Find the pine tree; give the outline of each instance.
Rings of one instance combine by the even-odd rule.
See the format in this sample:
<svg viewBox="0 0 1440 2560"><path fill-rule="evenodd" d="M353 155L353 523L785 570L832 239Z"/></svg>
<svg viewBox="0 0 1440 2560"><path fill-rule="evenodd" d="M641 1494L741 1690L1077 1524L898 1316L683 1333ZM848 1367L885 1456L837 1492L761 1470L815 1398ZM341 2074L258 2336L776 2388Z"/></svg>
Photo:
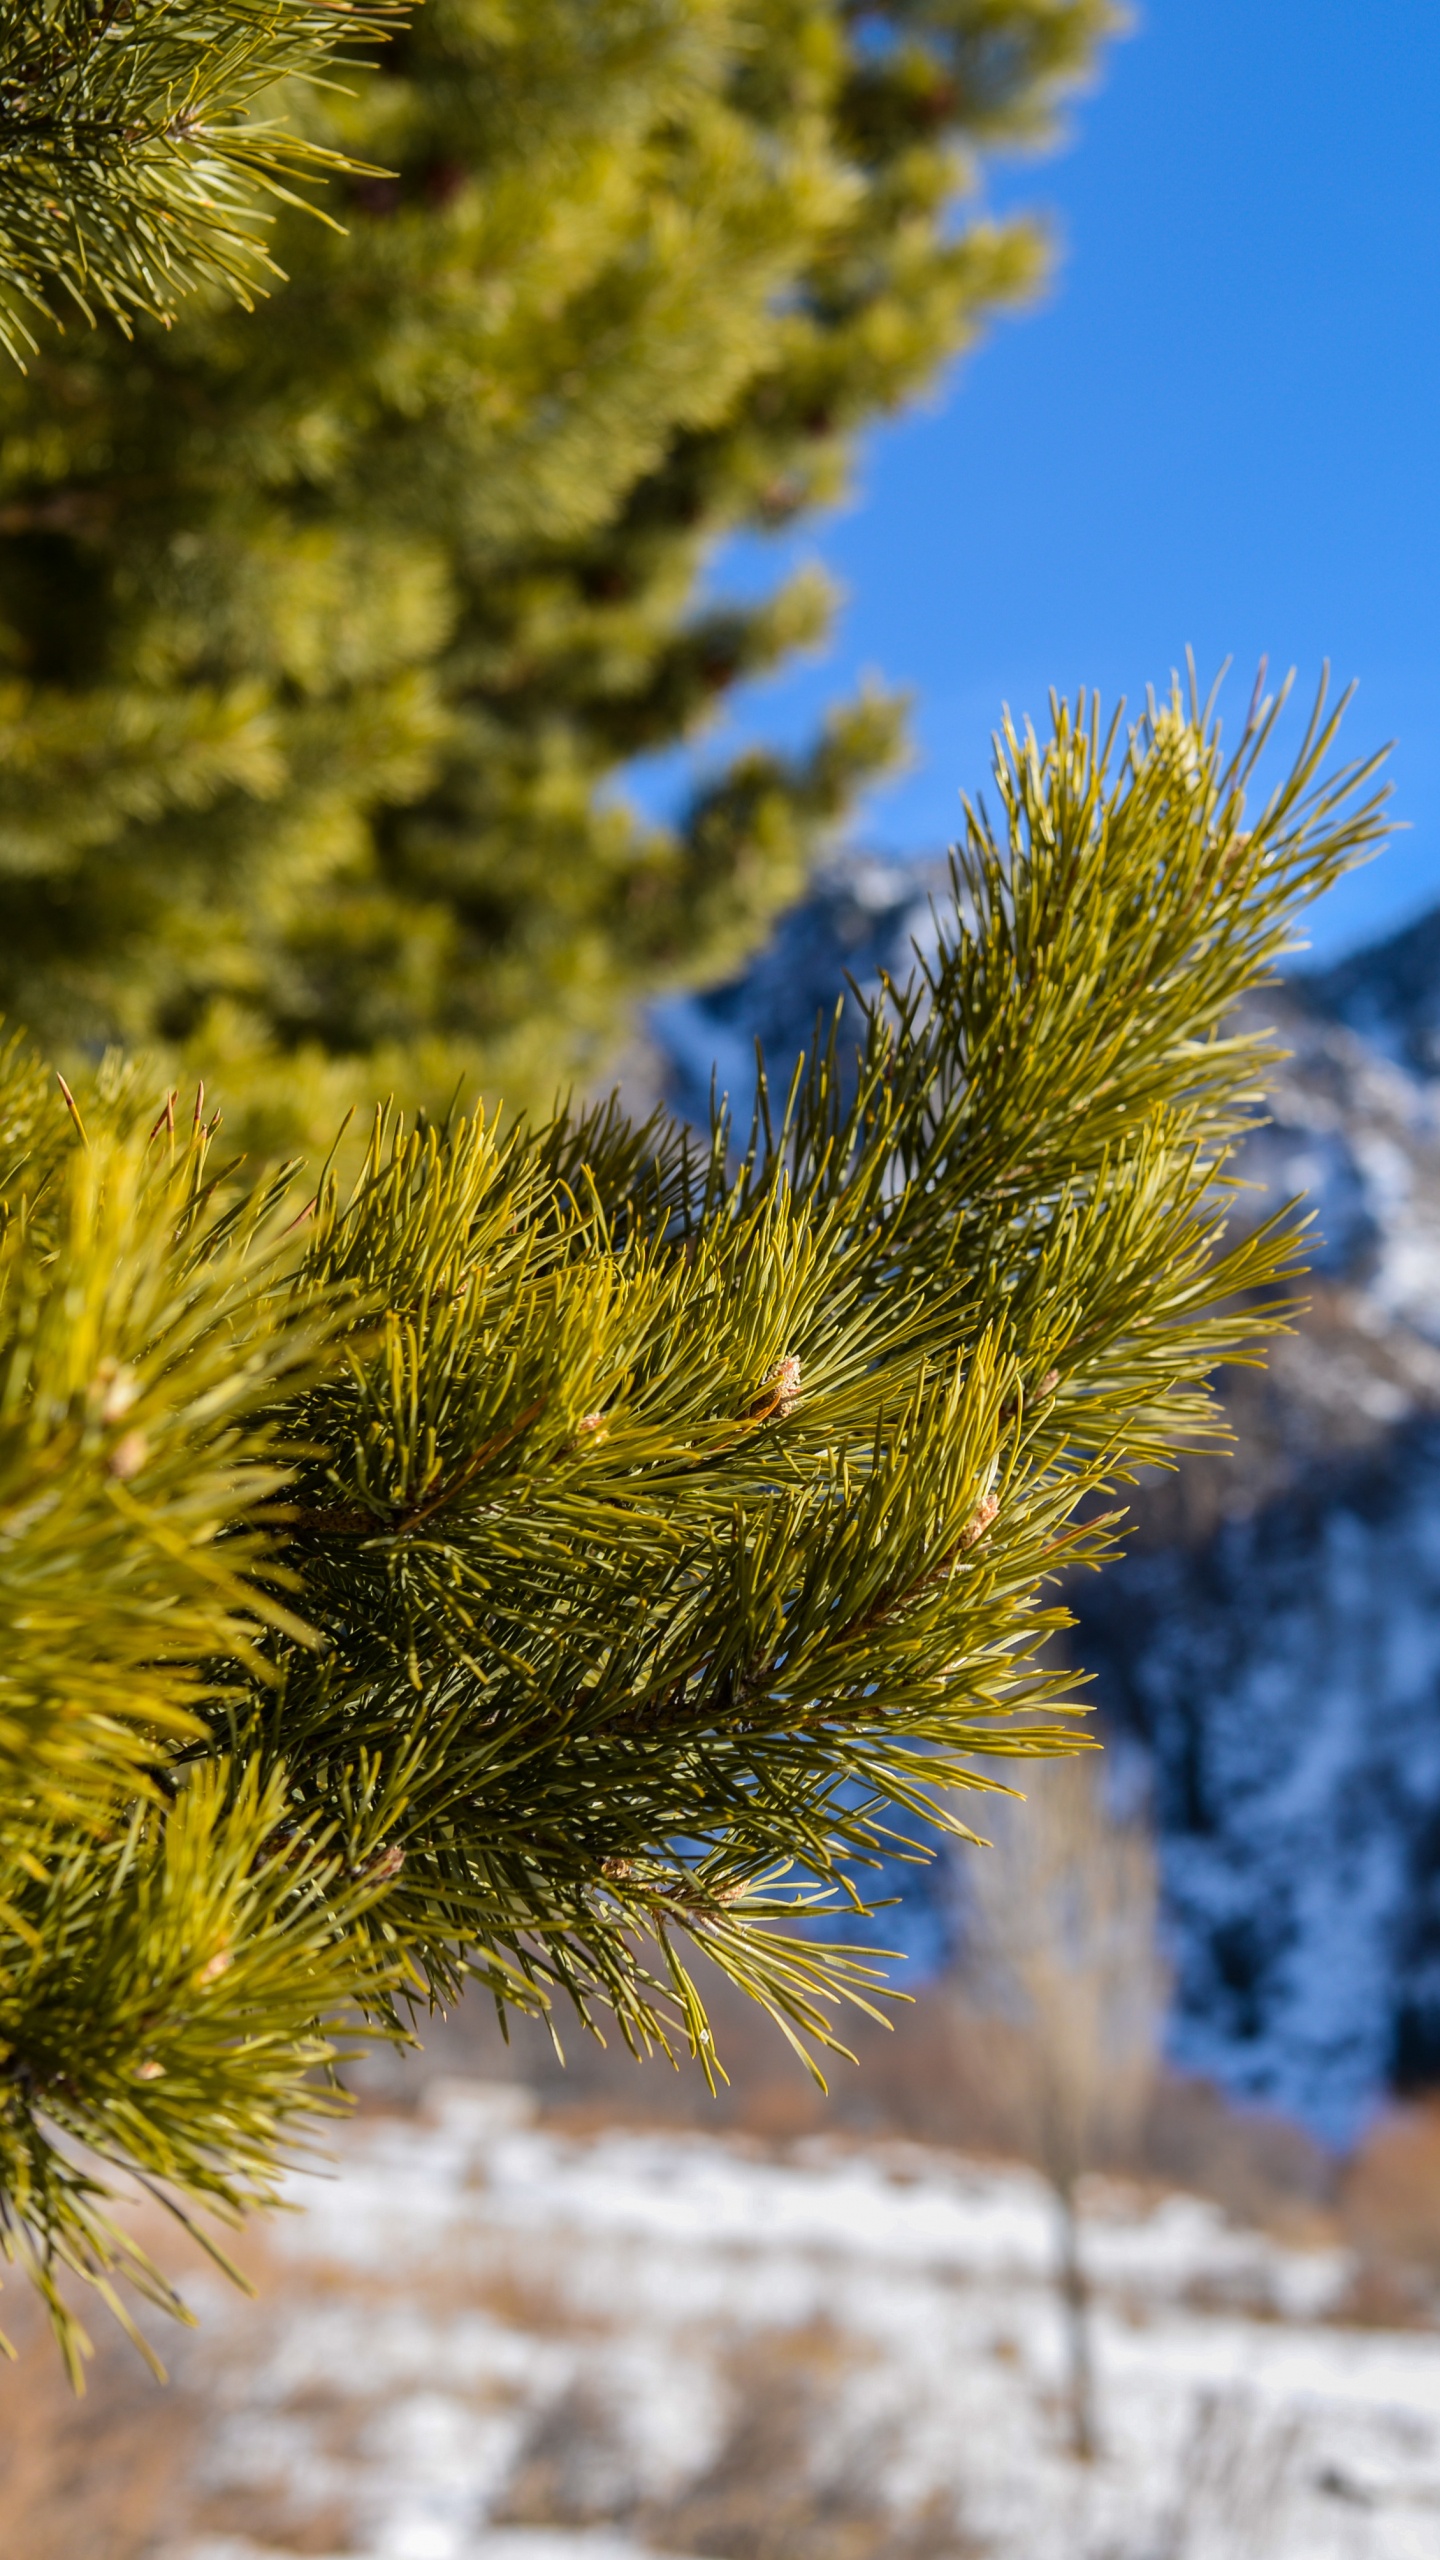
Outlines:
<svg viewBox="0 0 1440 2560"><path fill-rule="evenodd" d="M634 2050L686 2044L716 2070L696 1952L761 2001L799 2048L840 2044L835 2002L874 1999L877 1968L823 1925L899 1840L917 1858L988 1770L1074 1742L1046 1637L1063 1618L1049 1585L1112 1550L1111 1489L1218 1430L1206 1377L1277 1323L1303 1228L1291 1215L1226 1236L1231 1159L1271 1053L1233 1007L1292 942L1294 912L1380 832L1368 771L1329 771L1334 722L1318 712L1291 776L1247 816L1274 711L1259 709L1229 763L1209 713L1175 699L1108 744L1092 707L1059 708L1049 744L1006 732L993 821L974 810L935 957L869 1007L857 1057L823 1036L783 1098L764 1089L747 1144L603 1108L546 1123L378 1118L359 1178L301 1190L216 1166L213 1125L140 1109L136 1081L111 1063L73 1099L12 1049L0 1117L0 1594L6 1635L0 1704L0 2239L45 2291L75 2370L85 2346L65 2274L174 2301L108 2216L116 2177L134 2172L186 2219L262 2199L308 2120L339 2100L327 2074L355 2034L394 2033L474 1979L507 2005L617 2027Z"/></svg>
<svg viewBox="0 0 1440 2560"><path fill-rule="evenodd" d="M843 707L808 753L743 755L702 792L678 829L646 825L608 787L630 759L690 734L730 686L819 635L829 606L813 574L752 607L697 600L697 581L721 535L789 522L840 491L855 430L910 397L1043 267L1035 226L987 221L971 203L982 152L1035 134L1112 19L1108 0L564 0L428 0L352 91L296 103L307 140L395 171L331 189L343 234L280 212L272 252L292 280L253 317L202 298L174 323L44 342L28 375L0 382L0 1005L63 1056L150 1044L249 1099L260 1144L326 1135L339 1108L384 1089L438 1103L457 1083L547 1104L568 1075L593 1077L638 995L730 967L801 887L817 844L896 747L898 706L874 697Z"/></svg>
<svg viewBox="0 0 1440 2560"><path fill-rule="evenodd" d="M387 33L399 0L16 0L0 21L0 345L18 362L39 347L34 328L107 312L129 336L137 313L168 322L182 297L203 283L230 293L248 308L277 269L264 246L269 203L299 204L294 183L334 174L379 175L253 109L282 82L312 83L339 67L338 46Z"/></svg>

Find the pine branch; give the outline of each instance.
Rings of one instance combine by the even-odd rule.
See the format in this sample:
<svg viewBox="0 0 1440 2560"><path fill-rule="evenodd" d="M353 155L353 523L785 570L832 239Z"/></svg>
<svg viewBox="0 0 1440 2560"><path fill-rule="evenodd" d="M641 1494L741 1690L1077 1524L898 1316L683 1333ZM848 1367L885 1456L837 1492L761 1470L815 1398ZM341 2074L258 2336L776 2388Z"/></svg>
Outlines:
<svg viewBox="0 0 1440 2560"><path fill-rule="evenodd" d="M267 202L300 205L295 187L360 166L255 109L284 81L314 84L347 60L340 47L384 38L404 16L398 0L103 0L15 0L0 24L0 342L23 367L22 348L35 349L34 319L61 320L56 293L91 324L103 309L128 333L137 314L168 320L183 296L206 284L249 305L278 269L266 251Z"/></svg>
<svg viewBox="0 0 1440 2560"><path fill-rule="evenodd" d="M1236 1233L1232 1164L1275 1052L1233 1014L1293 942L1297 910L1379 836L1372 768L1331 769L1335 719L1320 706L1293 770L1256 813L1246 809L1279 705L1259 704L1232 759L1208 709L1175 697L1107 744L1092 706L1057 706L1051 739L1004 733L994 822L975 810L933 960L871 1005L858 1057L823 1046L737 1150L722 1113L706 1146L659 1118L637 1132L614 1106L544 1127L380 1119L351 1188L329 1171L300 1213L229 1177L111 1082L78 1096L79 1127L16 1052L6 1062L4 1416L30 1473L1 1517L0 1600L17 1721L0 1922L0 2182L9 2236L78 2353L56 2270L108 2285L117 2262L104 2200L118 2170L138 2167L180 2211L244 2209L328 2091L337 2017L394 2037L477 1978L505 2005L614 2025L633 2051L687 2047L719 2071L693 1959L716 1963L806 2055L845 2050L837 2014L884 1988L876 1964L824 1939L826 1911L859 1908L878 1860L970 1834L957 1806L1035 1757L1074 1750L1084 1703L1042 1648L1066 1618L1055 1580L1115 1551L1117 1487L1219 1433L1208 1375L1283 1323L1305 1226L1294 1211ZM74 1734L97 1756L82 1790Z"/></svg>

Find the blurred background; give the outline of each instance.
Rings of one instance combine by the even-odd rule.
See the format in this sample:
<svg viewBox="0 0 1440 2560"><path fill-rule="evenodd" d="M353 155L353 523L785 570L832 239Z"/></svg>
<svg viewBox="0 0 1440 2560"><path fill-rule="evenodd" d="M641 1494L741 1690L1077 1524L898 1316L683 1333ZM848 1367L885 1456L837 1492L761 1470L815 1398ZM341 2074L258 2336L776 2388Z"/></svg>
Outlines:
<svg viewBox="0 0 1440 2560"><path fill-rule="evenodd" d="M1257 663L1360 683L1345 742L1359 756L1394 738L1396 845L1329 896L1265 1012L1291 1053L1247 1160L1249 1215L1302 1191L1320 1229L1307 1308L1267 1368L1221 1381L1235 1448L1138 1489L1123 1564L1067 1596L1106 1754L1102 1766L1040 1771L1022 1824L999 1804L991 1850L896 1870L871 1942L906 1949L908 2005L861 2026L828 2092L720 1986L718 2092L697 2071L462 2010L422 2028L423 2053L363 2061L332 2166L240 2250L257 2304L188 2268L201 2330L179 2344L164 2394L120 2340L105 2340L83 2411L38 2351L0 2379L0 2541L15 2560L339 2560L620 2560L634 2551L731 2560L1431 2560L1440 2549L1440 905L1435 412L1440 18L1414 0L1154 0L1088 47L1047 134L981 133L969 175L993 213L1044 212L1056 250L1044 281L963 366L937 361L795 506L718 511L693 611L723 618L816 563L843 594L829 629L699 687L705 714L615 729L594 800L604 821L697 844L754 750L802 761L828 705L873 681L913 695L910 762L864 787L739 932L684 910L679 955L621 976L626 1097L705 1117L712 1077L744 1109L757 1039L783 1070L825 1010L923 952L963 789L981 790L1001 704L1041 721L1050 687L1139 701L1191 651L1239 726ZM290 1081L337 1091L304 1008ZM567 941L534 966L590 1022ZM959 239L980 200L960 194L944 220ZM256 1067L259 1126L279 1089ZM242 1025L234 1071L262 1050Z"/></svg>

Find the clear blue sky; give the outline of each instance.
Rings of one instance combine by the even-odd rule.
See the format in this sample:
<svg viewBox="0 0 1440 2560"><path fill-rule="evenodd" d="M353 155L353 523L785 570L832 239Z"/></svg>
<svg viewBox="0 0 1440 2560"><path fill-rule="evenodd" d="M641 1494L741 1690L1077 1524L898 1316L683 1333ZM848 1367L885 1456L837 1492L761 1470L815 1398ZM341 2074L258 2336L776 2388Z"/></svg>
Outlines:
<svg viewBox="0 0 1440 2560"><path fill-rule="evenodd" d="M956 832L958 790L984 782L988 736L1002 702L1042 715L1050 685L1137 696L1194 648L1203 675L1235 658L1226 698L1237 717L1261 652L1311 687L1323 658L1361 687L1346 733L1356 752L1395 737L1396 811L1413 830L1316 912L1316 953L1349 947L1440 899L1440 136L1440 0L1147 0L1092 93L1075 102L1063 154L992 171L990 201L1047 208L1060 238L1060 268L1045 304L997 327L930 411L878 433L864 453L855 505L792 541L746 544L720 564L719 585L768 580L786 557L820 557L844 583L849 599L830 655L738 697L714 748L754 735L794 741L864 669L916 688L921 765L874 801L864 833L892 853L933 853Z"/></svg>

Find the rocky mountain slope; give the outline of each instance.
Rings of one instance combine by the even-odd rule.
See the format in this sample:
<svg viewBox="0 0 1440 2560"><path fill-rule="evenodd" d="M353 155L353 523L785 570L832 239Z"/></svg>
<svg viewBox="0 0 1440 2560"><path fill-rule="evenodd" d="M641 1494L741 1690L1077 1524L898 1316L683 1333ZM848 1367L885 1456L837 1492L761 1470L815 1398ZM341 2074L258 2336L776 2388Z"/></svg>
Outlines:
<svg viewBox="0 0 1440 2560"><path fill-rule="evenodd" d="M1071 1595L1081 1620L1073 1643L1106 1719L1148 1752L1177 1969L1173 2055L1238 2093L1281 2106L1343 2144L1385 2088L1440 2082L1440 912L1339 967L1294 977L1263 1005L1292 1052L1246 1162L1257 1215L1268 1201L1307 1193L1320 1228L1306 1315L1263 1373L1237 1372L1222 1382L1237 1448L1140 1488L1126 1562ZM703 1117L712 1074L745 1107L758 1035L778 1079L851 978L903 973L934 930L928 903L944 875L856 862L833 872L742 982L662 1010L655 1025L676 1102Z"/></svg>

